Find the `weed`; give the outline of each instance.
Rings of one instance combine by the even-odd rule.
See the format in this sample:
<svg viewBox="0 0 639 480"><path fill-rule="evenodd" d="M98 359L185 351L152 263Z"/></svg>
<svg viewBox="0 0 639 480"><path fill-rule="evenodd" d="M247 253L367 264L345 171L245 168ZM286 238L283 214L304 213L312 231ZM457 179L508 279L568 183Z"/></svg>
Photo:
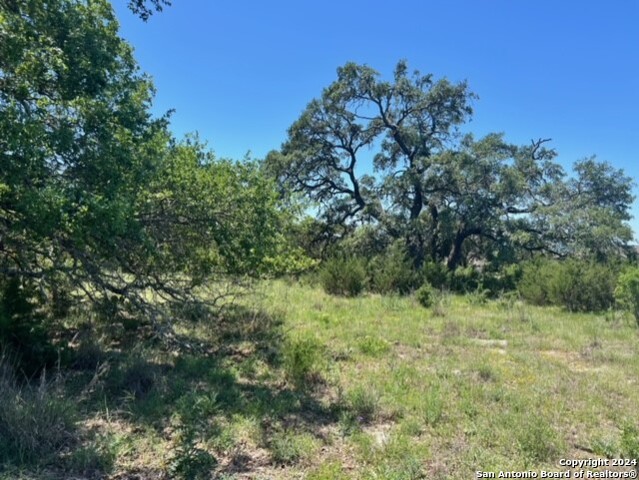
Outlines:
<svg viewBox="0 0 639 480"><path fill-rule="evenodd" d="M323 345L314 338L310 337L291 340L285 346L283 353L283 366L287 377L295 386L299 388L317 383L321 377L320 374L324 362L325 350Z"/></svg>
<svg viewBox="0 0 639 480"><path fill-rule="evenodd" d="M341 464L334 462L329 462L323 464L319 467L313 470L307 475L306 480L347 480L350 478L345 472Z"/></svg>
<svg viewBox="0 0 639 480"><path fill-rule="evenodd" d="M178 427L176 438L174 440L173 454L168 464L167 473L169 478L179 480L206 480L211 478L211 471L217 465L217 460L207 451L200 446L200 434L197 428L192 425L187 424L183 424Z"/></svg>
<svg viewBox="0 0 639 480"><path fill-rule="evenodd" d="M634 466L636 470L639 470L639 429L637 426L628 424L623 427L620 443L620 458L635 460Z"/></svg>
<svg viewBox="0 0 639 480"><path fill-rule="evenodd" d="M270 440L269 446L273 460L276 464L292 464L310 457L318 447L317 440L307 433L299 434L288 431L282 431L274 434Z"/></svg>
<svg viewBox="0 0 639 480"><path fill-rule="evenodd" d="M450 308L451 304L451 299L450 294L444 291L436 291L433 296L432 314L436 317L446 317Z"/></svg>
<svg viewBox="0 0 639 480"><path fill-rule="evenodd" d="M347 402L348 408L358 421L366 423L371 422L376 416L379 410L380 402L380 395L378 391L370 387L359 386L349 392L347 396Z"/></svg>
<svg viewBox="0 0 639 480"><path fill-rule="evenodd" d="M529 421L520 428L517 429L518 446L523 455L530 461L532 465L536 465L542 462L549 462L558 456L563 449L562 442L558 434L547 421L542 418L535 418L534 421Z"/></svg>
<svg viewBox="0 0 639 480"><path fill-rule="evenodd" d="M367 335L363 339L358 342L359 350L364 354L373 357L379 357L385 354L390 350L390 346L388 342L381 338L376 337L372 337Z"/></svg>
<svg viewBox="0 0 639 480"><path fill-rule="evenodd" d="M76 411L72 402L63 397L60 378L47 379L46 370L42 372L39 381L20 386L10 374L4 357L0 357L0 429L0 460L18 465L45 463L73 444Z"/></svg>
<svg viewBox="0 0 639 480"><path fill-rule="evenodd" d="M444 403L441 396L439 387L435 386L428 389L424 397L421 409L421 414L424 421L427 425L435 426L442 418L443 416Z"/></svg>

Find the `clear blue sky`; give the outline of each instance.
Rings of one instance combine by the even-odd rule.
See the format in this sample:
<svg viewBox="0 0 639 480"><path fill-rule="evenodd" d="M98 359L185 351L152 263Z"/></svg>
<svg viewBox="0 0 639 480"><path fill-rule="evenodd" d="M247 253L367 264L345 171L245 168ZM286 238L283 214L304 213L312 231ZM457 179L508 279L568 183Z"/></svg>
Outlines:
<svg viewBox="0 0 639 480"><path fill-rule="evenodd" d="M157 90L155 111L176 110L171 122L176 135L198 131L220 157L242 158L249 149L257 159L281 144L291 123L296 120L308 102L335 79L336 68L348 61L368 64L384 75L390 75L398 59L408 59L409 67L456 81L466 79L479 98L469 129L479 135L494 131L504 132L511 143L528 143L532 138L551 137L561 163L568 167L573 161L593 155L622 169L635 179L639 178L639 2L634 0L592 1L529 0L401 1L325 1L173 0L174 5L144 23L127 10L125 0L113 0L121 26L121 35L133 45L141 68L153 77ZM639 233L639 205L634 202L632 228Z"/></svg>

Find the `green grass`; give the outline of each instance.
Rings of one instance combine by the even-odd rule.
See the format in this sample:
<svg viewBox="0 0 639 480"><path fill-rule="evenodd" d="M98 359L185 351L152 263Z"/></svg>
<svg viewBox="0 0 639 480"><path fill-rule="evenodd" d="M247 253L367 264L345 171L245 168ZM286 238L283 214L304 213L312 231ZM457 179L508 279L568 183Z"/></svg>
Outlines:
<svg viewBox="0 0 639 480"><path fill-rule="evenodd" d="M639 336L635 321L616 315L569 314L559 309L531 307L513 299L489 301L438 294L432 307L425 309L412 297L370 295L353 298L333 297L312 286L279 281L260 284L256 294L214 324L184 321L175 329L188 348L167 349L151 339L128 346L102 335L99 345L90 344L91 368L67 373L68 398L83 398L75 409L74 440L67 449L47 457L47 463L10 461L5 467L15 477L26 471L25 478L48 478L37 472L81 472L88 478L142 471L151 476L175 470L174 477L216 474L221 478L400 479L436 478L471 479L476 470L558 470L559 458L638 456L639 450L637 382L639 378Z"/></svg>

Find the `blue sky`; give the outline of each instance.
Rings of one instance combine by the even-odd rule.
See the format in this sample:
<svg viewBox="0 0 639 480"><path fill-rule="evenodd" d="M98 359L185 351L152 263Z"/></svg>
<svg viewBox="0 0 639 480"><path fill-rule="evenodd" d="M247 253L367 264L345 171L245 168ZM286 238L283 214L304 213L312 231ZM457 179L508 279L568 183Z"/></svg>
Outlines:
<svg viewBox="0 0 639 480"><path fill-rule="evenodd" d="M622 169L635 179L639 178L639 2L633 0L593 1L502 0L428 1L326 1L173 0L174 5L144 23L127 10L125 0L113 1L121 26L121 35L133 45L141 68L153 77L157 90L155 109L159 114L175 108L171 126L177 135L198 131L220 157L242 158L249 150L258 159L284 142L287 128L296 120L308 102L336 78L335 69L348 61L367 64L389 77L398 59L407 59L411 68L455 81L466 80L479 98L474 105L475 113L468 129L479 136L493 131L504 132L511 143L527 143L534 138L552 138L561 163L568 168L575 160L594 155ZM632 228L639 233L639 202L634 202Z"/></svg>

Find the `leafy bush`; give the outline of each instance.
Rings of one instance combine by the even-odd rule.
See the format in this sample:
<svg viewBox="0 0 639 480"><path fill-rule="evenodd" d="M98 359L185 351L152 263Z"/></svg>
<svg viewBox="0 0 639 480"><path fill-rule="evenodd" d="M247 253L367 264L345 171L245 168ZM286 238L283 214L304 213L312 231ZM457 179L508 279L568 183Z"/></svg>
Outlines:
<svg viewBox="0 0 639 480"><path fill-rule="evenodd" d="M556 298L556 303L564 306L571 311L603 311L609 309L614 303L614 293L618 272L612 265L576 260L567 260L561 264L557 281L553 286L553 292Z"/></svg>
<svg viewBox="0 0 639 480"><path fill-rule="evenodd" d="M448 286L448 271L447 267L443 263L431 262L426 262L423 267L423 277L424 281L428 283L437 289L441 289Z"/></svg>
<svg viewBox="0 0 639 480"><path fill-rule="evenodd" d="M361 294L365 287L366 281L366 272L362 261L354 258L349 259L339 258L334 258L325 262L320 272L320 281L325 291L330 294L353 297Z"/></svg>
<svg viewBox="0 0 639 480"><path fill-rule="evenodd" d="M475 291L480 287L481 279L481 275L479 271L471 266L458 268L453 271L448 273L449 279L449 286L451 290L465 293Z"/></svg>
<svg viewBox="0 0 639 480"><path fill-rule="evenodd" d="M602 311L611 307L614 302L614 293L618 270L615 265L603 264L581 259L571 259L560 262L545 259L541 259L524 265L521 281L518 286L519 292L524 299L531 303L541 305L560 305L571 311Z"/></svg>
<svg viewBox="0 0 639 480"><path fill-rule="evenodd" d="M615 299L619 306L633 314L638 323L639 321L639 267L633 267L625 271L619 276L614 293Z"/></svg>
<svg viewBox="0 0 639 480"><path fill-rule="evenodd" d="M408 294L418 286L419 282L419 278L406 254L405 250L401 244L395 244L382 255L376 257L369 263L369 272L372 288L379 293L391 293Z"/></svg>
<svg viewBox="0 0 639 480"><path fill-rule="evenodd" d="M528 302L537 305L550 305L554 303L554 285L557 281L558 273L560 266L558 262L545 259L539 259L524 264L522 268L522 275L517 287L522 298Z"/></svg>
<svg viewBox="0 0 639 480"><path fill-rule="evenodd" d="M417 300L423 307L427 308L431 307L434 303L434 292L433 288L430 284L426 282L416 291L416 296Z"/></svg>
<svg viewBox="0 0 639 480"><path fill-rule="evenodd" d="M489 296L494 298L499 296L506 292L510 292L516 290L518 284L521 279L523 271L521 266L516 264L504 266L496 271L489 271L484 273L481 280L482 286Z"/></svg>

